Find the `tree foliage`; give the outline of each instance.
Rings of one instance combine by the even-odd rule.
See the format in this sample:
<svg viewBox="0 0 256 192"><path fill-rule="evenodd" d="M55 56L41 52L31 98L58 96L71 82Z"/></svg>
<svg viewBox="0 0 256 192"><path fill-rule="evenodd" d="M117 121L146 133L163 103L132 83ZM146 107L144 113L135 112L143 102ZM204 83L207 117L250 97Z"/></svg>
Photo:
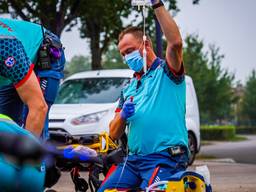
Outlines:
<svg viewBox="0 0 256 192"><path fill-rule="evenodd" d="M82 7L80 13L80 17L82 25L80 29L81 33L81 37L89 38L90 42L91 57L92 63L92 69L102 69L102 55L108 50L108 46L112 43L117 43L118 36L122 29L128 25L133 25L135 21L137 21L138 17L141 16L142 12L137 10L137 8L131 6L131 1L113 1L96 0L92 1L87 1ZM152 8L147 18L147 34L155 34L154 20ZM166 0L168 10L172 10L177 11L179 10L177 6L177 0ZM131 19L127 22L128 17L132 12L136 18ZM199 0L192 0L193 4L198 4ZM142 26L142 20L140 20L139 26Z"/></svg>
<svg viewBox="0 0 256 192"><path fill-rule="evenodd" d="M244 116L247 121L249 121L249 123L255 125L256 123L256 71L254 70L253 70L249 78L246 83L244 97L243 96L242 107L242 114L240 115Z"/></svg>
<svg viewBox="0 0 256 192"><path fill-rule="evenodd" d="M233 94L232 84L234 79L234 75L230 74L227 70L221 68L221 64L223 57L225 56L219 53L219 48L213 45L209 45L209 49L206 53L204 50L204 45L203 41L199 39L198 35L190 35L186 37L185 42L186 45L184 49L184 61L186 73L191 76L194 82L199 104L201 121L204 122L210 123L225 119L229 119L231 114L231 105L234 99Z"/></svg>
<svg viewBox="0 0 256 192"><path fill-rule="evenodd" d="M122 29L123 25L122 18L127 18L131 11L131 6L129 1L112 1L94 0L92 1L87 1L86 4L83 4L80 16L81 22L82 25L80 29L82 38L89 38L90 43L90 47L92 59L92 69L101 69L102 67L101 61L102 55L108 48L111 41L116 41L118 35Z"/></svg>
<svg viewBox="0 0 256 192"><path fill-rule="evenodd" d="M81 33L81 37L89 39L90 45L92 69L102 69L102 56L107 50L111 42L117 43L118 34L125 26L133 24L142 13L132 6L130 1L118 0L113 1L99 0L92 0L88 1L84 0L26 0L28 1L20 0L1 0L0 9L0 13L12 13L12 15L22 18L24 20L36 22L41 22L47 28L59 36L60 36L64 29L65 28L71 29L75 24L76 26L79 17L82 25L80 29ZM147 32L150 34L154 34L155 28L154 26L153 11L151 10L147 19ZM177 0L165 0L168 10L179 11L177 4ZM135 19L130 19L128 23L127 18L132 12L135 16ZM192 0L192 4L197 4L200 0ZM140 27L142 22L139 23Z"/></svg>
<svg viewBox="0 0 256 192"><path fill-rule="evenodd" d="M81 0L24 0L1 0L0 7L0 13L10 13L14 17L19 17L24 20L38 23L42 23L45 27L53 32L57 35L60 36L65 27L67 26L71 27L76 24L76 19L80 10L80 7L83 1Z"/></svg>

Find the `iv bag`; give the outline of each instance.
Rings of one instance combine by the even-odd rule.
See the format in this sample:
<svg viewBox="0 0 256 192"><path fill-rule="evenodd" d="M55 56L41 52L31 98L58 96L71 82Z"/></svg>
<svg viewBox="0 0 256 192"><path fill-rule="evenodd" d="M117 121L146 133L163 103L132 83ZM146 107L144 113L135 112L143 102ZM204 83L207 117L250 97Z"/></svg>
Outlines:
<svg viewBox="0 0 256 192"><path fill-rule="evenodd" d="M132 0L131 2L132 6L145 6L143 5L147 6L151 6L151 0Z"/></svg>

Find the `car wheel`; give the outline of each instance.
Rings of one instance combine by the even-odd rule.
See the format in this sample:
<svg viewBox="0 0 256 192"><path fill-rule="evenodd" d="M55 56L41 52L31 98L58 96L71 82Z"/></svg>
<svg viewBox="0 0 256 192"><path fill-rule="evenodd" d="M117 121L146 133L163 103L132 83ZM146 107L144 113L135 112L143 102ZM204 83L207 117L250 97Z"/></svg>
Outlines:
<svg viewBox="0 0 256 192"><path fill-rule="evenodd" d="M196 150L197 142L195 137L193 133L192 132L188 132L188 136L189 144L190 155L188 163L190 165L192 165L195 159L196 155Z"/></svg>

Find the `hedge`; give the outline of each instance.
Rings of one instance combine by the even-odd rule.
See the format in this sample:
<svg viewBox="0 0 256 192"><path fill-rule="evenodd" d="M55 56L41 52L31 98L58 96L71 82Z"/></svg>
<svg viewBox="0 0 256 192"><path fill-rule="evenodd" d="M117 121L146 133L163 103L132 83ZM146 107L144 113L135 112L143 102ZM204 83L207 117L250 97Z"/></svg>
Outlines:
<svg viewBox="0 0 256 192"><path fill-rule="evenodd" d="M202 126L201 127L201 136L202 140L229 140L235 137L236 131L236 130L235 126L231 125L223 125L225 126L219 125L204 125Z"/></svg>
<svg viewBox="0 0 256 192"><path fill-rule="evenodd" d="M236 133L241 134L256 134L256 125L251 126L245 125L240 125L236 127Z"/></svg>

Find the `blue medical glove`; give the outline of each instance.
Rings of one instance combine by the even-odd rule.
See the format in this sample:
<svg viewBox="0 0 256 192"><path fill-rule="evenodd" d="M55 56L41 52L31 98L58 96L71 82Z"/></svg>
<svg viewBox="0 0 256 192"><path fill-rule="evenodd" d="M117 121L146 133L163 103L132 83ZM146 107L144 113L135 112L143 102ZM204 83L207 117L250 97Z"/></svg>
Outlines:
<svg viewBox="0 0 256 192"><path fill-rule="evenodd" d="M76 146L68 145L70 146L67 146L64 150L64 154L63 154L65 158L70 159L79 158L81 160L88 160L92 158L97 157L97 153L96 151L85 146L80 145Z"/></svg>
<svg viewBox="0 0 256 192"><path fill-rule="evenodd" d="M130 100L125 101L125 104L124 102L123 107L120 113L122 119L125 120L126 120L133 115L134 115L135 111L135 103L133 103L132 97Z"/></svg>
<svg viewBox="0 0 256 192"><path fill-rule="evenodd" d="M72 150L75 148L71 145L67 146L63 151L63 154L64 158L70 159L74 158L74 153L73 155Z"/></svg>

